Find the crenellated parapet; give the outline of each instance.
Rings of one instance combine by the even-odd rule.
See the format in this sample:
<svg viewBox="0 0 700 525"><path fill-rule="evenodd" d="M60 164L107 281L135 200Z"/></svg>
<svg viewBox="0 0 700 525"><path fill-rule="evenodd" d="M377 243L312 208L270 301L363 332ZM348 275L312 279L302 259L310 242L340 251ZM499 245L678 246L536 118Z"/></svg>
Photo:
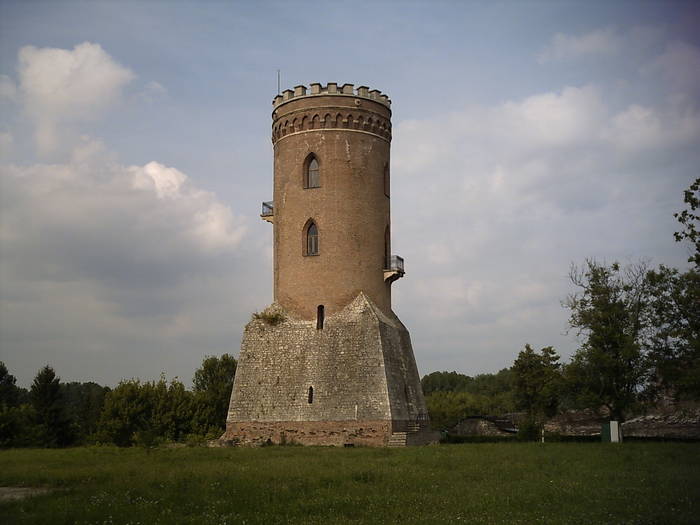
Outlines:
<svg viewBox="0 0 700 525"><path fill-rule="evenodd" d="M319 83L310 83L310 89L303 85L298 85L293 89L287 89L273 99L273 107L275 108L288 101L300 97L304 97L322 95L330 95L358 97L376 101L390 108L391 102L388 96L375 89L371 90L366 86L360 86L354 89L354 84L348 84L338 85L338 83L329 82L326 86Z"/></svg>
<svg viewBox="0 0 700 525"><path fill-rule="evenodd" d="M272 138L273 144L289 135L331 129L369 133L391 142L391 102L388 96L375 89L371 90L366 85L355 88L353 84L344 84L340 86L336 83L329 83L324 86L318 83L312 83L309 90L303 84L287 90L273 99L273 113Z"/></svg>

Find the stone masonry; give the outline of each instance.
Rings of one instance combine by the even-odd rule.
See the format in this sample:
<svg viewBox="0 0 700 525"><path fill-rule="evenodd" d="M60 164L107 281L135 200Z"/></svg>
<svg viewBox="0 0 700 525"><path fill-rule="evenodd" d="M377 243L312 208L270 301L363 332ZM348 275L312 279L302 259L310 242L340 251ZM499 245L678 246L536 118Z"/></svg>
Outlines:
<svg viewBox="0 0 700 525"><path fill-rule="evenodd" d="M403 259L391 255L389 162L391 133L389 97L363 86L329 84L289 89L273 100L274 201L264 203L262 218L273 224L274 303L246 325L223 441L243 444L294 443L313 445L337 445L399 446L436 441L436 435L430 431L427 411L408 331L391 309L391 284L404 275Z"/></svg>

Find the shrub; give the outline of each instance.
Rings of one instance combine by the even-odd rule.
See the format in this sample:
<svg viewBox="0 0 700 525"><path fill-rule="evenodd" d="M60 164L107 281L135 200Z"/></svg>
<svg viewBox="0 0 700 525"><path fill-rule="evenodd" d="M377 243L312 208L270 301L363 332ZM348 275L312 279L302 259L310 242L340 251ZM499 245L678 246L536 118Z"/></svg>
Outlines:
<svg viewBox="0 0 700 525"><path fill-rule="evenodd" d="M272 326L276 326L282 322L286 319L285 315L281 312L275 310L267 309L260 312L255 312L251 315L253 320L261 320L267 324Z"/></svg>

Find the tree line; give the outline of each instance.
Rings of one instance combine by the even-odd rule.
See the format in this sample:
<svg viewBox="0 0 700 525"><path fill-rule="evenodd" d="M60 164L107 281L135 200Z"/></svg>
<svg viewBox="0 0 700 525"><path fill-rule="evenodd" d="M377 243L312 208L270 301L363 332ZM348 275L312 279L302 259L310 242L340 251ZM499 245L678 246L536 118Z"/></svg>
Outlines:
<svg viewBox="0 0 700 525"><path fill-rule="evenodd" d="M661 265L653 269L644 261L624 266L589 260L570 269L569 277L574 290L562 303L570 311L569 326L579 336L581 344L568 363L561 363L559 354L550 346L535 350L527 343L509 368L472 377L454 372L434 372L423 377L421 381L433 427L447 430L468 416L501 415L517 411L527 414L524 428L540 429L546 419L564 410L586 408L601 410L612 419L623 421L628 415L663 398L698 401L700 397L700 235L698 231L700 196L700 178L684 192L685 210L674 215L683 228L674 234L676 241L690 241L690 269L683 271ZM196 442L219 436L223 432L237 361L227 353L219 357L207 357L195 373L190 391L178 379L153 381L125 380L113 389L93 383L62 383L49 365L39 370L29 390L16 386L16 379L0 361L0 447L31 446L65 446L94 443L112 443L123 447L138 444L149 446L163 440Z"/></svg>
<svg viewBox="0 0 700 525"><path fill-rule="evenodd" d="M200 442L220 436L223 431L237 363L231 355L224 354L220 357L209 356L204 359L200 368L195 371L192 389L188 390L180 380L167 381L162 375L158 381L123 380L113 389L90 382L74 382L62 383L52 367L47 365L38 371L29 390L16 386L16 379L8 370L4 363L0 362L0 447L60 447L100 443L122 446L138 445L151 446L163 441L183 441Z"/></svg>
<svg viewBox="0 0 700 525"><path fill-rule="evenodd" d="M541 428L545 420L563 410L589 408L599 410L613 420L623 421L631 414L662 399L700 401L700 235L698 231L700 192L699 178L684 193L685 210L674 214L682 228L674 234L676 241L690 241L690 269L683 271L662 265L653 269L644 261L623 266L617 263L607 264L591 259L578 266L573 264L568 275L575 291L562 302L570 312L568 325L579 337L581 344L568 363L562 363L555 349L549 346L536 351L528 345L519 353L512 366L495 374L483 374L473 378L454 372L435 372L424 377L422 383L432 422L436 428L449 428L465 417L477 415L499 415L520 410L526 414L528 428Z"/></svg>

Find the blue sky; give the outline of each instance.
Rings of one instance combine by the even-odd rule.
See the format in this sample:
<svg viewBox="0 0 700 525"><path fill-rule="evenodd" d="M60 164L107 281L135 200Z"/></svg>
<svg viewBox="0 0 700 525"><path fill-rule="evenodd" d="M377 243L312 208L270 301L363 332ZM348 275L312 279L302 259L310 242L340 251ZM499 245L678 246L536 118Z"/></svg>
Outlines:
<svg viewBox="0 0 700 525"><path fill-rule="evenodd" d="M572 290L566 278L570 263L590 258L627 263L641 258L685 268L687 253L672 237L684 190L697 176L700 152L700 8L689 2L68 2L0 2L0 133L2 152L0 239L0 357L25 386L41 366L50 362L64 380L91 380L112 385L126 377L178 376L187 383L205 354L237 353L240 337L251 312L265 307L271 299L271 227L258 219L260 201L272 198L270 111L280 68L283 89L316 81L363 84L390 94L393 112L392 175L393 248L406 259L407 276L394 285L394 309L411 331L420 374L446 369L472 374L508 367L524 344L555 346L566 358L578 347L575 336L565 334L567 313L559 303Z"/></svg>

